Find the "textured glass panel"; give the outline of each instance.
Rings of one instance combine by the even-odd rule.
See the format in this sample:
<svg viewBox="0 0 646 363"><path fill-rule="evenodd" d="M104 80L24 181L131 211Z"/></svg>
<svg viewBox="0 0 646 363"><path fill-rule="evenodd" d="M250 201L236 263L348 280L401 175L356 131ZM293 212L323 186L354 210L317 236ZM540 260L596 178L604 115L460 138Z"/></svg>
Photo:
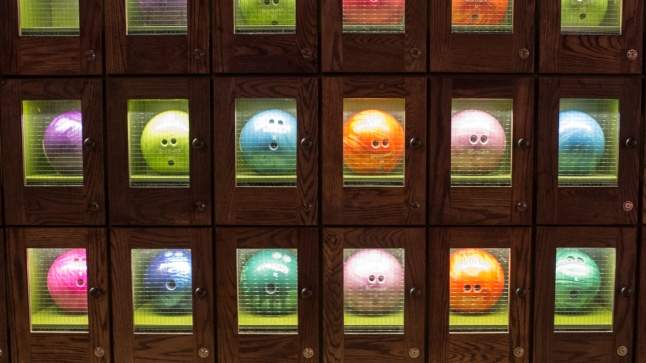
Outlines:
<svg viewBox="0 0 646 363"><path fill-rule="evenodd" d="M619 101L615 99L560 99L559 126L558 185L570 187L582 186L586 187L595 186L609 187L617 186L619 147Z"/></svg>
<svg viewBox="0 0 646 363"><path fill-rule="evenodd" d="M81 106L80 100L24 100L22 104L22 131L24 182L24 186L83 186L83 145Z"/></svg>
<svg viewBox="0 0 646 363"><path fill-rule="evenodd" d="M291 187L296 186L297 145L297 108L295 99L236 99L235 113L236 167L236 186L242 186Z"/></svg>
<svg viewBox="0 0 646 363"><path fill-rule="evenodd" d="M466 333L507 332L509 324L509 288L510 250L506 248L461 248L450 250L450 301L449 330L453 333Z"/></svg>
<svg viewBox="0 0 646 363"><path fill-rule="evenodd" d="M344 329L346 334L404 334L404 290L405 286L404 249L344 249L343 285L344 309Z"/></svg>
<svg viewBox="0 0 646 363"><path fill-rule="evenodd" d="M343 4L343 32L348 33L403 33L405 30L405 0L342 0Z"/></svg>
<svg viewBox="0 0 646 363"><path fill-rule="evenodd" d="M561 0L561 33L570 34L605 34L620 35L622 31L622 0Z"/></svg>
<svg viewBox="0 0 646 363"><path fill-rule="evenodd" d="M298 334L298 262L296 249L237 249L237 270L238 282L237 286L238 298L238 333L243 334Z"/></svg>
<svg viewBox="0 0 646 363"><path fill-rule="evenodd" d="M616 261L614 248L557 248L556 253L555 286L555 307L554 324L556 332L582 331L609 332L613 331L613 314L615 290L615 271Z"/></svg>
<svg viewBox="0 0 646 363"><path fill-rule="evenodd" d="M513 99L453 99L452 104L451 133L451 186L494 186L498 187L511 186L512 162L512 125Z"/></svg>
<svg viewBox="0 0 646 363"><path fill-rule="evenodd" d="M513 0L451 0L452 12L452 32L457 33L511 33L513 30Z"/></svg>
<svg viewBox="0 0 646 363"><path fill-rule="evenodd" d="M187 34L187 0L126 0L127 24L127 35L133 35L179 34Z"/></svg>
<svg viewBox="0 0 646 363"><path fill-rule="evenodd" d="M29 305L30 311L30 326L32 332L88 332L88 301L87 297L88 285L86 250L82 248L71 249L53 248L28 248L27 252Z"/></svg>
<svg viewBox="0 0 646 363"><path fill-rule="evenodd" d="M131 263L134 312L134 333L192 333L193 328L192 285L191 249L132 249L131 254Z"/></svg>
<svg viewBox="0 0 646 363"><path fill-rule="evenodd" d="M294 33L296 28L296 0L235 0L234 12L235 28L235 33Z"/></svg>
<svg viewBox="0 0 646 363"><path fill-rule="evenodd" d="M20 35L25 36L77 36L80 34L79 29L79 0L18 0L19 10ZM17 1L15 0L2 0L5 1Z"/></svg>
<svg viewBox="0 0 646 363"><path fill-rule="evenodd" d="M343 181L345 187L362 187L385 186L399 187L404 186L405 140L405 100L401 98L345 98L344 103L343 116L344 120L343 129Z"/></svg>
<svg viewBox="0 0 646 363"><path fill-rule="evenodd" d="M188 99L152 99L150 100L128 100L129 171L131 187L169 187L188 188L190 181L190 153Z"/></svg>

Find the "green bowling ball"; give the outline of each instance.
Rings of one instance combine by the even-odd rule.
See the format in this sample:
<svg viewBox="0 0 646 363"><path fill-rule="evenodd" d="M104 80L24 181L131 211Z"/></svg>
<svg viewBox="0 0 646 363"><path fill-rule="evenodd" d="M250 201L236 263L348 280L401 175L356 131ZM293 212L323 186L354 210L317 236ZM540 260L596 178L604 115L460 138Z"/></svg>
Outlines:
<svg viewBox="0 0 646 363"><path fill-rule="evenodd" d="M186 112L173 110L162 112L156 115L146 124L141 135L140 145L142 154L145 161L149 168L158 173L167 175L185 174L189 174L189 116Z"/></svg>
<svg viewBox="0 0 646 363"><path fill-rule="evenodd" d="M297 265L297 258L291 251L279 249L261 250L244 262L240 276L239 292L240 296L239 302L240 308L254 314L265 315L282 315L294 313L297 309L298 272Z"/></svg>
<svg viewBox="0 0 646 363"><path fill-rule="evenodd" d="M606 15L609 0L561 0L561 25L567 27L593 27L601 25Z"/></svg>
<svg viewBox="0 0 646 363"><path fill-rule="evenodd" d="M579 249L567 248L558 250L556 257L555 286L555 313L568 314L586 313L586 310L595 299L599 291L601 283L601 276L599 268L596 262L587 254Z"/></svg>
<svg viewBox="0 0 646 363"><path fill-rule="evenodd" d="M238 9L240 13L238 25L244 26L263 27L294 27L296 22L295 18L296 0L238 0Z"/></svg>

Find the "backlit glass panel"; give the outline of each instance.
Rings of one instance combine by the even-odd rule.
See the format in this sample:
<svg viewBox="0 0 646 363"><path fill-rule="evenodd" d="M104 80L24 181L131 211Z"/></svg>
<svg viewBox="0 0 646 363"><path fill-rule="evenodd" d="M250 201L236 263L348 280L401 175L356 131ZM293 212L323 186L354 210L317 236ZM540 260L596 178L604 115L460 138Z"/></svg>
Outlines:
<svg viewBox="0 0 646 363"><path fill-rule="evenodd" d="M79 0L18 0L20 36L77 36L80 34L79 27Z"/></svg>
<svg viewBox="0 0 646 363"><path fill-rule="evenodd" d="M405 0L342 0L343 24L343 33L403 33L405 30Z"/></svg>
<svg viewBox="0 0 646 363"><path fill-rule="evenodd" d="M561 33L568 34L603 34L620 35L622 31L622 0L561 0Z"/></svg>
<svg viewBox="0 0 646 363"><path fill-rule="evenodd" d="M234 9L235 33L294 33L296 28L296 6L297 0L235 0Z"/></svg>
<svg viewBox="0 0 646 363"><path fill-rule="evenodd" d="M126 0L127 26L127 35L148 35L171 34L187 34L187 8L188 0Z"/></svg>
<svg viewBox="0 0 646 363"><path fill-rule="evenodd" d="M451 28L453 33L511 33L513 29L513 8L514 4L513 0L451 0L451 14L452 26Z"/></svg>

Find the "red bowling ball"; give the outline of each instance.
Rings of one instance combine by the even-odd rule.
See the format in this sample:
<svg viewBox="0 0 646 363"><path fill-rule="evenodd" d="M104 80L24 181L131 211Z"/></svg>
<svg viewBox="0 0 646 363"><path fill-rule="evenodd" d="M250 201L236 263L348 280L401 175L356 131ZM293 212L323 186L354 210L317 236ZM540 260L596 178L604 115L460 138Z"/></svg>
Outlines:
<svg viewBox="0 0 646 363"><path fill-rule="evenodd" d="M343 0L343 23L349 25L399 25L403 20L405 5L404 0Z"/></svg>

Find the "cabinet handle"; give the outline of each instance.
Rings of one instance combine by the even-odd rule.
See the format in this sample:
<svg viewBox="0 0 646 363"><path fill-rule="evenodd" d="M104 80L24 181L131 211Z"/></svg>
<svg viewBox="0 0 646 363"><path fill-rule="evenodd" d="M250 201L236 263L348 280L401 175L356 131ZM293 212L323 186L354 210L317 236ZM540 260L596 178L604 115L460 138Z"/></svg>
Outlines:
<svg viewBox="0 0 646 363"><path fill-rule="evenodd" d="M632 296L633 291L630 287L624 286L620 288L620 295L627 298Z"/></svg>
<svg viewBox="0 0 646 363"><path fill-rule="evenodd" d="M520 287L519 287L514 290L516 297L524 297L526 293L526 290L524 288Z"/></svg>
<svg viewBox="0 0 646 363"><path fill-rule="evenodd" d="M194 291L194 294L196 297L203 298L207 296L208 292L206 288L197 287Z"/></svg>
<svg viewBox="0 0 646 363"><path fill-rule="evenodd" d="M300 141L300 145L303 147L308 149L312 147L313 146L313 142L311 138L307 137L303 137Z"/></svg>
<svg viewBox="0 0 646 363"><path fill-rule="evenodd" d="M517 141L517 146L522 149L529 149L531 145L531 143L528 139L524 138L519 138Z"/></svg>
<svg viewBox="0 0 646 363"><path fill-rule="evenodd" d="M410 296L413 297L418 297L422 296L423 291L420 288L412 287L409 291Z"/></svg>
<svg viewBox="0 0 646 363"><path fill-rule="evenodd" d="M301 298L304 299L308 299L312 297L313 296L313 292L311 289L307 288L302 288L301 293Z"/></svg>
<svg viewBox="0 0 646 363"><path fill-rule="evenodd" d="M89 289L89 293L91 297L97 298L103 295L103 290L100 288L96 287L92 287Z"/></svg>
<svg viewBox="0 0 646 363"><path fill-rule="evenodd" d="M204 148L206 144L203 139L197 137L192 140L191 144L194 149L202 149Z"/></svg>
<svg viewBox="0 0 646 363"><path fill-rule="evenodd" d="M96 147L96 143L95 142L93 139L88 137L83 140L83 145L89 150L90 150L94 151Z"/></svg>
<svg viewBox="0 0 646 363"><path fill-rule="evenodd" d="M418 149L422 147L423 146L423 142L420 138L416 137L412 137L409 141L409 146L410 146L415 149Z"/></svg>
<svg viewBox="0 0 646 363"><path fill-rule="evenodd" d="M635 148L639 143L639 141L635 138L631 137L627 137L625 140L624 144L626 148Z"/></svg>

